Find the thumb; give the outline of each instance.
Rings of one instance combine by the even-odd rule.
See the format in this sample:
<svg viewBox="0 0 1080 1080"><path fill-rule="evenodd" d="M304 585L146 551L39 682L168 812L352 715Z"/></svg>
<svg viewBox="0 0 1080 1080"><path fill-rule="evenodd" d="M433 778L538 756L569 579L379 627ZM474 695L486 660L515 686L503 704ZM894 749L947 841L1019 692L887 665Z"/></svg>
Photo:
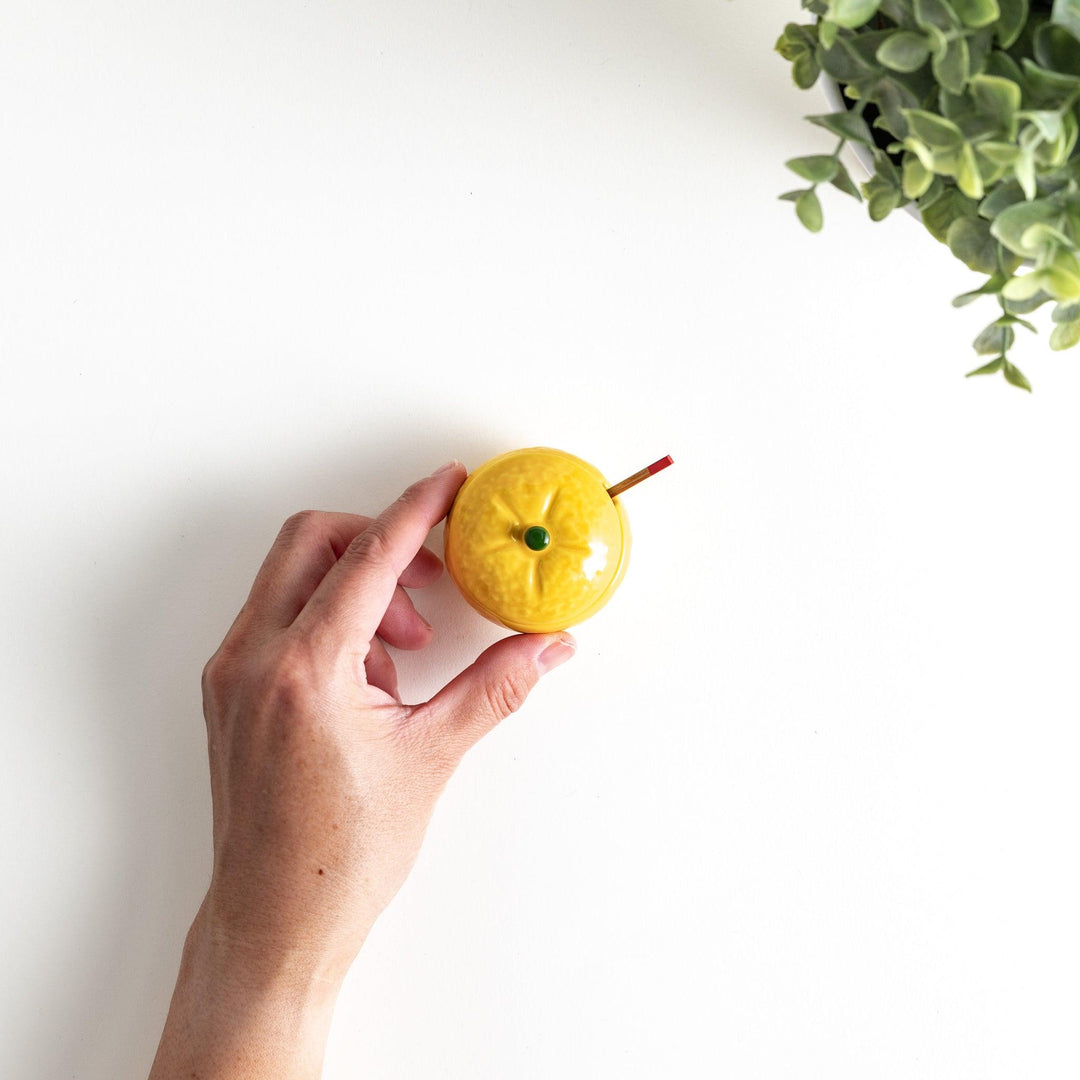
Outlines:
<svg viewBox="0 0 1080 1080"><path fill-rule="evenodd" d="M492 645L421 708L426 713L439 738L461 755L490 730L520 708L542 675L568 660L575 653L576 643L568 633L546 635L522 634L506 638Z"/></svg>

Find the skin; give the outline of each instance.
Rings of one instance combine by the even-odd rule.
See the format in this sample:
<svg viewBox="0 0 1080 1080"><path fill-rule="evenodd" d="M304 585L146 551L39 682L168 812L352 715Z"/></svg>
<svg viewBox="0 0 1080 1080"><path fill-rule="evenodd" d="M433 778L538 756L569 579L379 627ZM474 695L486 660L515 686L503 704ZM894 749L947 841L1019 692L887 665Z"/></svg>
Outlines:
<svg viewBox="0 0 1080 1080"><path fill-rule="evenodd" d="M150 1080L319 1077L337 991L376 919L401 886L413 865L437 799L467 749L522 705L540 676L572 656L575 642L567 634L515 635L493 645L428 702L407 706L399 697L395 667L386 646L420 650L434 634L404 590L429 585L443 572L439 559L422 546L429 530L445 516L466 471L454 462L413 485L377 519L306 511L287 520L260 570L244 606L202 675L212 791L214 866L211 884L186 939L176 986Z"/></svg>

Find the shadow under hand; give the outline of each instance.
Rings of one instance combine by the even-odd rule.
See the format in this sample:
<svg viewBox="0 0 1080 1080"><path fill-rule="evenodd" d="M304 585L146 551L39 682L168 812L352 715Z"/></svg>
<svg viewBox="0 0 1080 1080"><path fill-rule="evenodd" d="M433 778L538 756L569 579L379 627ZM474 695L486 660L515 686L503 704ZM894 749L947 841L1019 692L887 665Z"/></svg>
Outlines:
<svg viewBox="0 0 1080 1080"><path fill-rule="evenodd" d="M414 437L398 445L354 443L331 457L292 457L287 466L267 467L266 460L233 462L221 469L214 490L194 499L184 477L158 485L158 504L148 498L144 532L129 536L103 579L109 600L99 609L82 611L82 632L99 640L100 669L92 679L99 696L88 698L88 720L107 774L101 780L111 832L88 892L79 902L80 921L70 925L66 962L51 981L52 998L40 1004L41 1026L25 1032L27 1053L18 1058L43 1062L42 1076L103 1080L148 1073L168 1006L184 937L209 882L212 864L210 792L200 694L200 671L228 629L281 522L293 511L308 508L376 514L411 482L455 455L473 466L508 447L446 429L431 441ZM399 655L405 699L427 697L501 633L471 612L446 576L415 597L437 629L434 642L423 654ZM439 552L440 536L430 543Z"/></svg>

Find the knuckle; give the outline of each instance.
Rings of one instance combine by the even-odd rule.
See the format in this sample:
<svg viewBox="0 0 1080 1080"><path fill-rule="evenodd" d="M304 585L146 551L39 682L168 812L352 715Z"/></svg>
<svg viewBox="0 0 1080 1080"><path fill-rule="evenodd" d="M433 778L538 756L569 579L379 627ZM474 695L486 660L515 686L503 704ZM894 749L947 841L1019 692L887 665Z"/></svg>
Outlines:
<svg viewBox="0 0 1080 1080"><path fill-rule="evenodd" d="M224 715L227 711L229 702L234 696L237 688L244 677L243 664L241 656L227 639L204 665L201 675L201 687L204 717Z"/></svg>
<svg viewBox="0 0 1080 1080"><path fill-rule="evenodd" d="M385 523L377 518L350 544L347 554L349 558L357 562L368 562L385 563L390 561L392 546L391 536Z"/></svg>
<svg viewBox="0 0 1080 1080"><path fill-rule="evenodd" d="M325 681L325 651L321 652L317 641L286 635L275 643L252 653L241 653L226 640L202 668L201 683L205 718L223 724L240 709L252 719L288 716L293 719L322 713L319 700Z"/></svg>
<svg viewBox="0 0 1080 1080"><path fill-rule="evenodd" d="M309 535L319 529L321 515L318 511L310 510L303 510L290 515L285 521L280 530L280 536L286 540Z"/></svg>
<svg viewBox="0 0 1080 1080"><path fill-rule="evenodd" d="M201 675L201 688L203 701L208 704L215 700L218 696L218 689L220 685L220 676L215 654L204 666Z"/></svg>
<svg viewBox="0 0 1080 1080"><path fill-rule="evenodd" d="M310 646L301 639L290 639L270 655L260 675L258 693L268 707L274 711L293 713L299 712L309 704L314 690L319 684L317 665Z"/></svg>
<svg viewBox="0 0 1080 1080"><path fill-rule="evenodd" d="M419 501L427 485L427 479L422 479L411 484L405 489L399 497L398 502L406 506L413 506Z"/></svg>
<svg viewBox="0 0 1080 1080"><path fill-rule="evenodd" d="M217 658L218 654L216 653L204 664L201 675L201 683L204 691L217 683L219 676L219 670Z"/></svg>
<svg viewBox="0 0 1080 1080"><path fill-rule="evenodd" d="M484 688L487 707L496 720L501 721L520 709L528 696L531 686L529 680L519 672L509 672L496 682L490 683Z"/></svg>
<svg viewBox="0 0 1080 1080"><path fill-rule="evenodd" d="M223 646L217 650L204 665L201 676L201 684L204 697L211 699L219 698L232 680L231 666Z"/></svg>

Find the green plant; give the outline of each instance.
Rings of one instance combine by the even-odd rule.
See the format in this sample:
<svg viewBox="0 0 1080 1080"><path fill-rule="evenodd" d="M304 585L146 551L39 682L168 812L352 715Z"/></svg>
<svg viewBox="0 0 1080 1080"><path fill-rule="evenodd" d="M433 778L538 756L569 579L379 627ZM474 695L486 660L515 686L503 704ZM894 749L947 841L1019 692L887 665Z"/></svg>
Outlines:
<svg viewBox="0 0 1080 1080"><path fill-rule="evenodd" d="M952 301L957 308L984 296L996 298L1001 314L974 340L976 353L991 358L969 375L1001 373L1012 385L1031 390L1029 382L1009 358L1017 327L1036 328L1022 318L1049 301L1055 302L1051 349L1066 349L1080 342L1080 154L1077 147L1080 88L1080 0L802 0L802 7L816 18L807 25L788 24L776 45L801 88L810 88L823 72L841 85L849 110L806 118L840 139L833 152L793 158L786 166L810 185L785 194L805 227L817 233L824 222L818 187L828 183L857 199L865 197L871 218L877 222L902 205L915 203L929 232L986 281ZM859 191L839 156L849 142L871 150L875 172Z"/></svg>

